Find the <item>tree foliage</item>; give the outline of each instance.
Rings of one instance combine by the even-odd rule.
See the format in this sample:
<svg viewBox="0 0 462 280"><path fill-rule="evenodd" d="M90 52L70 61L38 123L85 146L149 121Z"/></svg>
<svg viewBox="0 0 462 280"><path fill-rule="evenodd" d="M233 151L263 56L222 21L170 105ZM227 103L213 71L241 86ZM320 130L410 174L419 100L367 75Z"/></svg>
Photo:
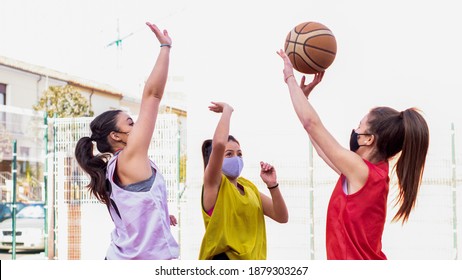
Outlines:
<svg viewBox="0 0 462 280"><path fill-rule="evenodd" d="M56 112L56 117L82 117L93 116L94 112L91 110L91 106L89 101L75 88L69 85L64 86L51 86L45 91L40 99L33 109L37 111L46 111L49 117L53 117Z"/></svg>

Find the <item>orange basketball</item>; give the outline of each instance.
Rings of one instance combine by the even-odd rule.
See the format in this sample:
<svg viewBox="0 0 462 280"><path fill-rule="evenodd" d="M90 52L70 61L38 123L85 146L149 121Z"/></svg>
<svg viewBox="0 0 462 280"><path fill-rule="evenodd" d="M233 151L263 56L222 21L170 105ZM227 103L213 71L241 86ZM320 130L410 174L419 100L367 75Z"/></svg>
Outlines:
<svg viewBox="0 0 462 280"><path fill-rule="evenodd" d="M285 45L285 51L293 65L294 69L302 73L308 74L312 74L325 71L333 62L335 58L337 50L337 46L335 37L329 28L322 24L317 22L305 22L298 25L290 31L286 38Z"/></svg>

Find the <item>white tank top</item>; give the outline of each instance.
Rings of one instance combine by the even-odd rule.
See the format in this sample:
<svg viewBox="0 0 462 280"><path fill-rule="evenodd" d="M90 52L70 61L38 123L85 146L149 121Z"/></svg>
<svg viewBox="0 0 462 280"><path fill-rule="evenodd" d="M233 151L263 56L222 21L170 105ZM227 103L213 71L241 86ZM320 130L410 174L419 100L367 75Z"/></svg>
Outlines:
<svg viewBox="0 0 462 280"><path fill-rule="evenodd" d="M170 222L167 201L167 194L165 182L163 177L154 163L150 161L152 167L155 171L155 178L150 189L142 191L135 191L122 188L114 182L115 171L117 162L118 154L115 154L108 163L106 177L110 182L112 190L110 196L111 204L109 208L115 227L111 235L111 243L106 255L107 259L130 259L159 260L176 259L179 255L179 247L170 230Z"/></svg>

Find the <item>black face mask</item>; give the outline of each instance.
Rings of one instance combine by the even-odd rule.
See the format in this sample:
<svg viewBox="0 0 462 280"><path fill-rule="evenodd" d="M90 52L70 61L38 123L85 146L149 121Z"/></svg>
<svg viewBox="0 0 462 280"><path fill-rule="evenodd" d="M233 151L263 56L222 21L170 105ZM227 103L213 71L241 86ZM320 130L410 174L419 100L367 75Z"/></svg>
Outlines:
<svg viewBox="0 0 462 280"><path fill-rule="evenodd" d="M359 145L358 142L358 136L361 135L370 135L372 134L362 133L363 134L356 133L354 129L353 129L351 134L350 137L350 151L356 152L359 148L361 146L367 146L365 145Z"/></svg>

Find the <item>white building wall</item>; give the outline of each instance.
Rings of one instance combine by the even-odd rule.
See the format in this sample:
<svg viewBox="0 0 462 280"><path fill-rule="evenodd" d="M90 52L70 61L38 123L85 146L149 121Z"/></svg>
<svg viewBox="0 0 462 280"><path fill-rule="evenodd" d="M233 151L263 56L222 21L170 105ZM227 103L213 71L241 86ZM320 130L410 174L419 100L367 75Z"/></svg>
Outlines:
<svg viewBox="0 0 462 280"><path fill-rule="evenodd" d="M58 86L67 84L64 82L49 78L40 75L22 71L0 65L0 82L7 85L6 105L29 109L36 105L41 95L46 88L53 85Z"/></svg>

